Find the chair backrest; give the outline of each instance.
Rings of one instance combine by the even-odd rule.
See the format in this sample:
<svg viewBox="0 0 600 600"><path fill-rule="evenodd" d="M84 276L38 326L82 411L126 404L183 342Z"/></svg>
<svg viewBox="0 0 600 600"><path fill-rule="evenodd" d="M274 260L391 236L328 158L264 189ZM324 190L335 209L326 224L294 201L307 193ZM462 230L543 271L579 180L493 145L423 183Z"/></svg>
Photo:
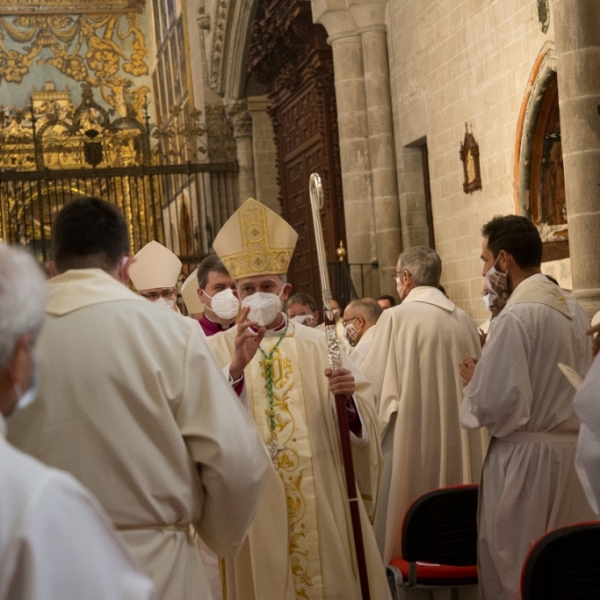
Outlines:
<svg viewBox="0 0 600 600"><path fill-rule="evenodd" d="M456 566L468 566L477 564L477 519L478 485L463 485L439 489L425 494L414 501L405 514L402 533L402 558L409 562L419 561Z"/></svg>
<svg viewBox="0 0 600 600"><path fill-rule="evenodd" d="M550 532L538 540L530 550L522 568L521 587L523 600L567 600L573 598L580 600L596 600L600 598L600 522L590 522L561 528Z"/></svg>

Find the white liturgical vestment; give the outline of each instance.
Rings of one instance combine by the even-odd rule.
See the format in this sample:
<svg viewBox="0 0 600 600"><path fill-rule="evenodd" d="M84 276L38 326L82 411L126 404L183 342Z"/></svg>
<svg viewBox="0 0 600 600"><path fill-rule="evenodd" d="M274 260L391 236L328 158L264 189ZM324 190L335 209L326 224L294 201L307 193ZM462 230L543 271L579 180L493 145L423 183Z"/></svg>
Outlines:
<svg viewBox="0 0 600 600"><path fill-rule="evenodd" d="M219 556L233 556L240 549L255 513L269 465L268 455L253 423L215 363L198 324L138 296L100 269L72 270L50 280L46 320L37 346L40 370L39 391L36 401L9 422L9 438L20 448L52 466L69 471L97 497L142 567L152 577L160 600L211 598L193 531Z"/></svg>
<svg viewBox="0 0 600 600"><path fill-rule="evenodd" d="M273 402L273 421L269 415L265 356L258 351L244 372L249 410L266 445L274 432L279 450L276 467L272 462L262 501L243 548L236 560L227 562L227 600L360 600L361 594L353 558L353 543L343 468L332 398L324 372L328 365L326 339L322 332L288 321L287 331L267 333L260 346L267 356L271 355ZM354 397L362 422L362 439L353 444L354 461L359 492L374 509L380 471L380 446L377 422L369 383L356 371L356 393ZM363 503L359 501L371 596L383 600L389 598L389 589L368 516ZM207 340L221 366L231 363L237 331L233 329Z"/></svg>
<svg viewBox="0 0 600 600"><path fill-rule="evenodd" d="M581 422L577 449L576 464L577 471L590 505L596 514L600 516L600 357L597 357L576 395L574 401L574 408Z"/></svg>
<svg viewBox="0 0 600 600"><path fill-rule="evenodd" d="M151 581L134 562L114 532L112 524L96 500L70 475L48 467L12 447L4 438L6 423L0 414L0 600L51 600L66 599L107 600L150 600L156 598Z"/></svg>
<svg viewBox="0 0 600 600"><path fill-rule="evenodd" d="M574 467L577 436L579 423L573 409L574 389L556 365L561 362L584 376L591 363L591 347L585 333L590 323L578 303L540 273L523 280L513 292L504 309L494 321L494 334L485 345L471 381L464 391L465 397L461 412L461 421L466 428L486 427L493 437L484 463L479 503L479 564L480 598L487 600L520 600L520 578L522 566L530 547L546 532L558 527L593 518Z"/></svg>
<svg viewBox="0 0 600 600"><path fill-rule="evenodd" d="M404 516L411 503L422 494L441 487L478 481L484 453L484 444L479 434L470 434L460 428L459 409L462 398L462 384L457 366L468 352L474 358L480 355L480 344L475 322L435 287L420 286L413 289L400 305L384 311L376 326L376 335L370 351L362 365L363 372L372 383L379 400L379 417L384 427L383 444L384 466L379 503L375 519L375 532L385 563L401 555L401 529Z"/></svg>

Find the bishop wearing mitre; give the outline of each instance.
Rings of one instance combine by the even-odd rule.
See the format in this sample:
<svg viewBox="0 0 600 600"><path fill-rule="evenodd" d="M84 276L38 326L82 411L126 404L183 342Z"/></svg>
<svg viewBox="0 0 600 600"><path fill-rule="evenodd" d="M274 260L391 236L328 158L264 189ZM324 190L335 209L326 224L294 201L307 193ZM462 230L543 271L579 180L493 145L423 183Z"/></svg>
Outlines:
<svg viewBox="0 0 600 600"><path fill-rule="evenodd" d="M241 552L226 564L226 597L230 600L295 600L360 600L360 582L355 566L352 531L337 431L333 394L346 394L359 494L359 501L371 597L381 599L390 598L383 565L377 549L367 510L360 497L367 499L371 511L375 508L380 471L380 442L370 385L361 374L342 368L332 372L328 368L326 339L323 333L288 319L281 309L292 288L285 278L298 235L287 222L256 200L249 198L225 224L214 241L213 247L237 285L243 311L237 326L207 341L221 367L229 365L231 380L243 381L243 399L273 460L257 515ZM248 349L248 362L244 365L233 359L237 349L244 342Z"/></svg>

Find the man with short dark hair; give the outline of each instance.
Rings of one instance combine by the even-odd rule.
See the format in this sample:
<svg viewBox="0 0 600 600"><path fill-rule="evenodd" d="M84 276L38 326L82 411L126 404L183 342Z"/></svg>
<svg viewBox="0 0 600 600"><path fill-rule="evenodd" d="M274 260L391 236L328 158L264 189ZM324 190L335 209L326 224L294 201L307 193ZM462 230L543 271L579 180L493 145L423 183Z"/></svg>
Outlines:
<svg viewBox="0 0 600 600"><path fill-rule="evenodd" d="M237 296L236 285L217 255L211 254L203 259L198 268L198 296L204 307L204 312L199 322L206 336L209 337L232 327L235 323L239 310L239 301Z"/></svg>
<svg viewBox="0 0 600 600"><path fill-rule="evenodd" d="M291 296L285 303L284 310L288 317L298 323L311 327L315 327L318 325L319 315L318 307L314 298L308 294L302 293L298 293Z"/></svg>
<svg viewBox="0 0 600 600"><path fill-rule="evenodd" d="M378 543L386 565L392 559L401 555L401 527L406 510L418 496L440 487L478 481L483 457L482 440L478 434L470 435L460 427L458 410L463 393L457 366L467 352L476 358L481 353L475 322L451 302L438 288L442 267L440 258L433 249L425 247L411 247L400 255L396 269L397 290L402 304L382 312L376 327L377 334L361 369L372 383L378 403L379 418L384 429L382 443L384 461L379 500L374 525Z"/></svg>
<svg viewBox="0 0 600 600"><path fill-rule="evenodd" d="M233 556L242 544L256 511L269 461L256 429L215 363L197 324L138 296L126 288L130 263L127 225L116 207L96 198L82 198L69 203L58 213L53 229L54 262L45 325L39 340L40 389L35 403L11 421L9 436L16 446L55 467L69 471L96 495L120 532L120 536L154 582L160 598L181 600L209 597L210 593L194 537L194 528L207 545L222 556Z"/></svg>
<svg viewBox="0 0 600 600"><path fill-rule="evenodd" d="M384 310L391 308L395 306L396 306L396 301L393 296L385 294L377 298L377 302L382 308Z"/></svg>
<svg viewBox="0 0 600 600"><path fill-rule="evenodd" d="M346 307L343 318L343 323L345 330L345 336L350 345L353 349L351 353L352 362L360 368L370 349L374 340L375 326L384 309L374 300L370 298L364 298L350 302Z"/></svg>
<svg viewBox="0 0 600 600"><path fill-rule="evenodd" d="M485 427L492 436L482 475L479 518L479 565L480 597L489 600L516 600L520 598L520 579L521 567L529 549L538 538L551 529L593 518L574 468L576 446L579 423L573 409L574 389L558 368L560 362L584 375L591 363L590 346L585 334L589 326L586 315L576 301L551 282L541 272L542 242L536 226L524 217L512 215L495 218L484 226L482 247L483 273L490 292L500 297L507 291L509 297L503 310L495 319L493 336L486 342L470 383L464 389L464 399L461 409L461 424L470 429Z"/></svg>

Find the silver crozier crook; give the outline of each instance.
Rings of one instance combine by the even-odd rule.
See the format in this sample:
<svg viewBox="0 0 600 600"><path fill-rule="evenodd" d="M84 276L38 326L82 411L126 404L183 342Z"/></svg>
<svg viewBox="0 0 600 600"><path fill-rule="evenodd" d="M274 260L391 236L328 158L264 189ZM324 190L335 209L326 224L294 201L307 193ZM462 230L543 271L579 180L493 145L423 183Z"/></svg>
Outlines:
<svg viewBox="0 0 600 600"><path fill-rule="evenodd" d="M363 600L370 600L370 596L362 532L356 486L346 405L348 401L344 395L336 395L335 400L339 435L344 467L347 490L353 533L358 572ZM324 309L324 317L327 342L329 363L332 371L341 367L341 354L339 341L337 337L331 302L332 298L330 287L320 214L320 210L323 206L323 191L320 176L314 172L310 177L309 184L309 189L313 219Z"/></svg>

